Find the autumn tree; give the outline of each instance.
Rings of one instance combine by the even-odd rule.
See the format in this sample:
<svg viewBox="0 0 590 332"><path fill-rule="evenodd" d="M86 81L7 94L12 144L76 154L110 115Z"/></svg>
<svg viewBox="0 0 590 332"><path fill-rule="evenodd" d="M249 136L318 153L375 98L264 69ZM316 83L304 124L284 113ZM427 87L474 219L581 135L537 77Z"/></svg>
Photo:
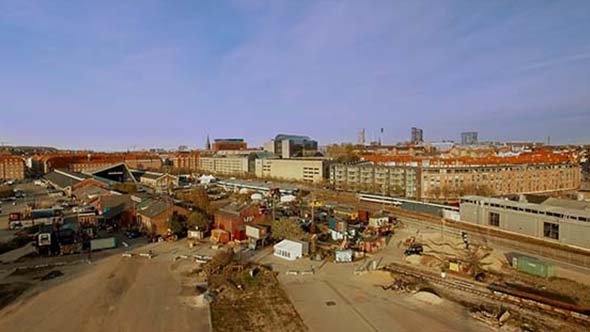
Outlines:
<svg viewBox="0 0 590 332"><path fill-rule="evenodd" d="M293 240L307 240L307 235L296 221L287 219L285 220L270 220L271 232L271 237L276 240L288 239Z"/></svg>
<svg viewBox="0 0 590 332"><path fill-rule="evenodd" d="M187 226L192 229L195 229L197 226L199 230L203 230L205 232L209 231L211 224L209 216L205 213L201 211L196 211L192 213L191 214L187 221Z"/></svg>
<svg viewBox="0 0 590 332"><path fill-rule="evenodd" d="M327 147L327 152L328 156L332 158L338 162L352 162L360 160L360 156L356 153L354 145L350 144L345 144L337 145L339 144L334 144Z"/></svg>
<svg viewBox="0 0 590 332"><path fill-rule="evenodd" d="M195 189L190 192L181 194L180 197L182 199L193 203L196 208L210 215L211 210L209 197L205 189Z"/></svg>

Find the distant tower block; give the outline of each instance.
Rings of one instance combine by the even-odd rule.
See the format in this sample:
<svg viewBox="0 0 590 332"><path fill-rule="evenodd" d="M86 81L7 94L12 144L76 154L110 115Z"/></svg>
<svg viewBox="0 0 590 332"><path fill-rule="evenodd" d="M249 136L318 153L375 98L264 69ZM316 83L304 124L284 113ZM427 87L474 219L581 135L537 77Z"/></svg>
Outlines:
<svg viewBox="0 0 590 332"><path fill-rule="evenodd" d="M365 129L363 128L359 131L358 138L358 144L361 145L365 146Z"/></svg>
<svg viewBox="0 0 590 332"><path fill-rule="evenodd" d="M205 143L205 148L207 151L211 150L211 146L210 139L209 135L207 135L206 144Z"/></svg>

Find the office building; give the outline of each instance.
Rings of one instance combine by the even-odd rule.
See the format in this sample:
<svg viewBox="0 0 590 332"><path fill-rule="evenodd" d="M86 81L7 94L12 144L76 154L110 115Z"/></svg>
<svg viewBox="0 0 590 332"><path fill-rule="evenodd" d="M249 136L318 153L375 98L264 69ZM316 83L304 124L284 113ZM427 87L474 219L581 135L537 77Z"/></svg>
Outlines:
<svg viewBox="0 0 590 332"><path fill-rule="evenodd" d="M411 143L416 144L422 143L423 141L423 130L419 128L413 127L411 129Z"/></svg>
<svg viewBox="0 0 590 332"><path fill-rule="evenodd" d="M209 172L215 174L238 175L244 175L250 172L250 157L247 155L229 155L225 156L209 156L205 157L201 156L198 160L198 169L205 172Z"/></svg>
<svg viewBox="0 0 590 332"><path fill-rule="evenodd" d="M474 131L470 131L472 132L465 132L461 133L461 144L464 145L473 145L478 143L478 133Z"/></svg>
<svg viewBox="0 0 590 332"><path fill-rule="evenodd" d="M326 162L322 159L257 159L255 162L255 175L258 177L280 179L291 181L298 181L318 183L322 181L327 175L328 170L326 167Z"/></svg>
<svg viewBox="0 0 590 332"><path fill-rule="evenodd" d="M299 157L309 157L318 156L318 142L309 138L311 137L305 136L278 134L274 140L274 152L277 156L285 159Z"/></svg>

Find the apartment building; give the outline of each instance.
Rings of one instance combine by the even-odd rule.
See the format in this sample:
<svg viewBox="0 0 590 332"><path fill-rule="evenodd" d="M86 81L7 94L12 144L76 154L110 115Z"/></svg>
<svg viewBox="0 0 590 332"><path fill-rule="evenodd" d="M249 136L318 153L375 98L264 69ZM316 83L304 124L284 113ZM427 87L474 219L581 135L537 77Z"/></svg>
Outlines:
<svg viewBox="0 0 590 332"><path fill-rule="evenodd" d="M423 200L457 200L461 195L478 194L488 196L495 196L528 193L545 193L574 190L579 187L581 178L579 165L567 155L537 153L506 157L482 158L452 158L448 159L395 157L385 161L382 155L377 158L365 157L365 159L380 160L356 164L344 164L332 165L330 172L330 182L335 189L401 196Z"/></svg>
<svg viewBox="0 0 590 332"><path fill-rule="evenodd" d="M419 168L405 166L397 167L392 167L370 163L358 163L356 164L334 164L330 166L329 176L330 184L337 190L353 191L367 193L372 193L393 196L400 196L418 199L420 198Z"/></svg>
<svg viewBox="0 0 590 332"><path fill-rule="evenodd" d="M25 175L25 162L22 158L14 156L0 156L0 180L19 180L24 179Z"/></svg>
<svg viewBox="0 0 590 332"><path fill-rule="evenodd" d="M430 165L422 167L421 178L422 198L430 200L456 198L465 194L473 194L478 193L497 196L526 193L543 193L574 190L580 186L580 170L579 165L569 162L557 163L541 162L534 164L493 164L471 165Z"/></svg>
<svg viewBox="0 0 590 332"><path fill-rule="evenodd" d="M168 155L167 159L170 166L177 169L190 170L194 170L198 169L199 152L194 151L192 152L181 152L173 154Z"/></svg>
<svg viewBox="0 0 590 332"><path fill-rule="evenodd" d="M241 155L228 155L226 156L216 156L200 157L198 160L198 169L202 171L218 174L239 175L243 175L249 173L250 169L250 157Z"/></svg>
<svg viewBox="0 0 590 332"><path fill-rule="evenodd" d="M34 171L39 174L46 174L56 169L67 169L76 172L90 172L123 162L130 168L146 170L149 169L160 169L162 166L162 161L160 157L154 154L138 152L128 153L91 153L77 152L75 153L63 153L35 156L31 162Z"/></svg>
<svg viewBox="0 0 590 332"><path fill-rule="evenodd" d="M325 160L321 159L257 159L255 162L255 175L258 177L267 178L284 179L282 180L309 182L317 183L323 181L327 175L328 171Z"/></svg>

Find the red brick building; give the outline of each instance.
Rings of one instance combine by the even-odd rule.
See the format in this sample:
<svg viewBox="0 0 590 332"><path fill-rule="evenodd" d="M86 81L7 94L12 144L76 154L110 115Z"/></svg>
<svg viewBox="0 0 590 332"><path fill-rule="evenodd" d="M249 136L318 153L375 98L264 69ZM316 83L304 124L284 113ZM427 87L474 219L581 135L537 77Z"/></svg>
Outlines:
<svg viewBox="0 0 590 332"><path fill-rule="evenodd" d="M81 152L75 152L71 153L60 153L37 156L33 158L33 166L36 172L40 174L45 174L57 169L64 169L77 172L90 172L120 163L124 162L130 168L144 170L159 170L162 166L162 160L158 155L140 152L124 153L103 153Z"/></svg>
<svg viewBox="0 0 590 332"><path fill-rule="evenodd" d="M173 169L189 170L189 171L198 169L199 152L195 151L190 152L182 152L171 154L167 157Z"/></svg>
<svg viewBox="0 0 590 332"><path fill-rule="evenodd" d="M232 203L218 210L214 216L214 227L217 229L221 229L229 232L231 240L246 240L245 229L245 225L251 223L255 223L264 217L263 216L258 206L251 204L244 204L240 205L236 203Z"/></svg>
<svg viewBox="0 0 590 332"><path fill-rule="evenodd" d="M24 179L25 173L25 163L23 159L19 157L11 156L0 156L0 179L5 180L19 180Z"/></svg>
<svg viewBox="0 0 590 332"><path fill-rule="evenodd" d="M214 143L213 144L213 152L217 152L221 150L246 150L247 148L247 144L243 139L235 138L230 138L226 139L215 139Z"/></svg>

